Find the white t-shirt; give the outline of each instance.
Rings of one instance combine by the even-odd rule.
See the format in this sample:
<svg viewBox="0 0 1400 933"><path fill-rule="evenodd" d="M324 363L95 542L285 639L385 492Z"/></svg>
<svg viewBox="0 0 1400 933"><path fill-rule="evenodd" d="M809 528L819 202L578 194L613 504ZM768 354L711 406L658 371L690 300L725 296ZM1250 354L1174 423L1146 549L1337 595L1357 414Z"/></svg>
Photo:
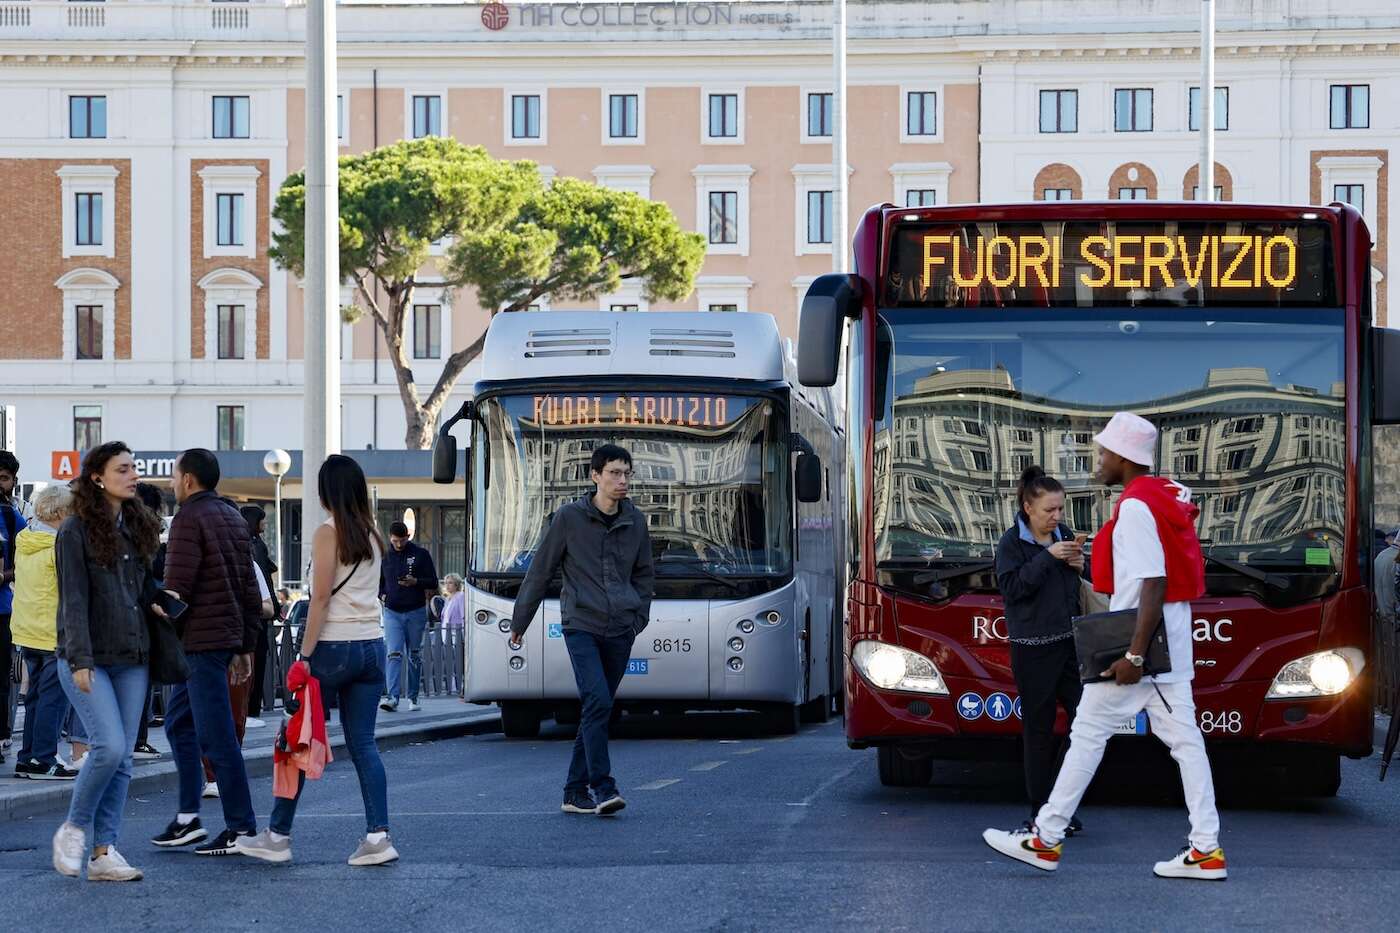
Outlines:
<svg viewBox="0 0 1400 933"><path fill-rule="evenodd" d="M261 601L267 601L271 599L271 594L265 581L261 570L255 561L253 565L253 572L258 586Z"/></svg>
<svg viewBox="0 0 1400 933"><path fill-rule="evenodd" d="M1110 611L1138 608L1143 580L1166 576L1165 556L1155 520L1148 506L1140 500L1130 499L1122 502L1113 534L1112 551L1114 570L1114 591L1110 603ZM1154 677L1160 683L1187 682L1194 678L1194 663L1191 633L1191 604L1187 602L1165 603L1163 611L1172 671Z"/></svg>

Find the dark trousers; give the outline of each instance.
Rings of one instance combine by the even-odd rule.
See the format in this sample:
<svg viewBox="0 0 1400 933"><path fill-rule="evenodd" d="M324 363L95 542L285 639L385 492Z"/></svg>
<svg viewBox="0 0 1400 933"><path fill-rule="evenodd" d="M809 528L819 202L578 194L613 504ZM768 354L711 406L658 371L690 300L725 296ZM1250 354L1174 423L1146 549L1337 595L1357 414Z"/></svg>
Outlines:
<svg viewBox="0 0 1400 933"><path fill-rule="evenodd" d="M264 707L269 645L269 623L265 621L261 624L254 656L254 672L250 687L247 705L247 717L260 718Z"/></svg>
<svg viewBox="0 0 1400 933"><path fill-rule="evenodd" d="M1012 642L1010 646L1012 667L1022 706L1023 752L1026 785L1033 818L1048 798L1069 743L1054 734L1057 706L1064 706L1068 719L1072 722L1082 694L1073 638L1044 645L1025 645Z"/></svg>
<svg viewBox="0 0 1400 933"><path fill-rule="evenodd" d="M25 710L22 745L17 762L34 760L47 766L55 765L60 731L70 706L59 677L55 652L23 648L22 657L28 673L28 690L24 696Z"/></svg>
<svg viewBox="0 0 1400 933"><path fill-rule="evenodd" d="M617 786L611 774L608 746L610 721L615 695L627 668L634 639L631 634L615 637L605 637L566 628L564 633L581 701L581 715L565 789L566 793L586 790L590 786L603 798L616 792Z"/></svg>
<svg viewBox="0 0 1400 933"><path fill-rule="evenodd" d="M221 802L227 829L239 832L255 832L256 824L244 761L235 730L234 714L230 700L229 668L234 654L232 650L187 652L191 678L173 688L164 726L179 773L179 813L198 813L205 778L200 755L208 756L218 782Z"/></svg>
<svg viewBox="0 0 1400 933"><path fill-rule="evenodd" d="M0 739L7 740L11 739L13 719L10 706L12 683L13 646L11 628L11 613L0 614Z"/></svg>

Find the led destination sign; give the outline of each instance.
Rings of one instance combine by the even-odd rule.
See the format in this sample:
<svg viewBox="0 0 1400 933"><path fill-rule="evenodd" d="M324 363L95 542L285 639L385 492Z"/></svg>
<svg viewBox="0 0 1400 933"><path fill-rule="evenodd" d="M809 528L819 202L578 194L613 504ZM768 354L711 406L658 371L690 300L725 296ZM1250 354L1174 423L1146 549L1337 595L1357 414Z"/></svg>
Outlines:
<svg viewBox="0 0 1400 933"><path fill-rule="evenodd" d="M741 416L754 400L720 395L653 394L612 394L596 395L574 394L533 395L533 422L543 427L615 426L638 427L724 427Z"/></svg>
<svg viewBox="0 0 1400 933"><path fill-rule="evenodd" d="M1149 304L1209 305L1336 305L1329 230L1323 223L1291 223L1050 223L907 225L896 229L888 283L888 303L895 306L929 305L970 306Z"/></svg>

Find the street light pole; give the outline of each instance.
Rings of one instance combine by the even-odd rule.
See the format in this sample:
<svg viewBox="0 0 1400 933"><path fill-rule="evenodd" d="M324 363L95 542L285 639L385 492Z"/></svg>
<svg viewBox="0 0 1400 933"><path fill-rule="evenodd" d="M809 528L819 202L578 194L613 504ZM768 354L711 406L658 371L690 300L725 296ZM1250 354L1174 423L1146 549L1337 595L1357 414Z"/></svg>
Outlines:
<svg viewBox="0 0 1400 933"><path fill-rule="evenodd" d="M1201 15L1201 85L1199 93L1200 147L1198 178L1199 201L1214 201L1214 127L1213 106L1215 82L1214 46L1215 36L1215 11L1214 0L1202 0Z"/></svg>
<svg viewBox="0 0 1400 933"><path fill-rule="evenodd" d="M846 0L833 0L833 51L834 69L832 102L833 169L832 224L832 272L844 273L849 271L848 198L846 93L847 89L846 45Z"/></svg>
<svg viewBox="0 0 1400 933"><path fill-rule="evenodd" d="M276 563L282 580L287 579L286 569L282 566L283 551L282 500L281 496L283 479L291 465L291 456L286 450L274 449L265 454L263 462L264 470L275 477L275 535Z"/></svg>
<svg viewBox="0 0 1400 933"><path fill-rule="evenodd" d="M306 187L304 411L302 474L302 550L299 567L307 566L312 533L325 520L314 479L327 454L339 451L340 432L339 321L338 204L338 173L336 159L336 45L335 0L308 0L306 51L306 128L307 148Z"/></svg>

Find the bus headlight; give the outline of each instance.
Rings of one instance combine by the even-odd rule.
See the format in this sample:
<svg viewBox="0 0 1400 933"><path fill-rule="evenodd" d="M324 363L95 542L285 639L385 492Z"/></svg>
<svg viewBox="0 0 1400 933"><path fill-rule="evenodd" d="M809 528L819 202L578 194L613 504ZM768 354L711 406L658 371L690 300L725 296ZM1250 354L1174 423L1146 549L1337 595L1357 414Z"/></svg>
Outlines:
<svg viewBox="0 0 1400 933"><path fill-rule="evenodd" d="M732 652L742 652L745 644L742 638L735 636L728 640L728 646Z"/></svg>
<svg viewBox="0 0 1400 933"><path fill-rule="evenodd" d="M744 619L739 622L738 625L739 630L745 634L751 634L755 628L753 621L748 619Z"/></svg>
<svg viewBox="0 0 1400 933"><path fill-rule="evenodd" d="M475 619L478 624L486 624L490 620L490 615L486 610L482 609L477 611L475 615Z"/></svg>
<svg viewBox="0 0 1400 933"><path fill-rule="evenodd" d="M870 640L864 640L856 643L852 651L852 660L859 672L878 688L947 696L949 691L934 662L922 655L898 646Z"/></svg>
<svg viewBox="0 0 1400 933"><path fill-rule="evenodd" d="M1365 654L1358 648L1344 647L1320 652L1295 660L1285 665L1275 678L1265 699L1289 699L1334 696L1343 693L1360 674L1365 664Z"/></svg>
<svg viewBox="0 0 1400 933"><path fill-rule="evenodd" d="M511 619L501 619L498 624L499 630L504 633L509 633L511 629Z"/></svg>
<svg viewBox="0 0 1400 933"><path fill-rule="evenodd" d="M525 659L519 655L515 655L510 658L508 663L511 670L517 672L523 669L525 665Z"/></svg>
<svg viewBox="0 0 1400 933"><path fill-rule="evenodd" d="M770 610L763 616L763 620L769 625L779 625L782 621L782 614L776 610Z"/></svg>

